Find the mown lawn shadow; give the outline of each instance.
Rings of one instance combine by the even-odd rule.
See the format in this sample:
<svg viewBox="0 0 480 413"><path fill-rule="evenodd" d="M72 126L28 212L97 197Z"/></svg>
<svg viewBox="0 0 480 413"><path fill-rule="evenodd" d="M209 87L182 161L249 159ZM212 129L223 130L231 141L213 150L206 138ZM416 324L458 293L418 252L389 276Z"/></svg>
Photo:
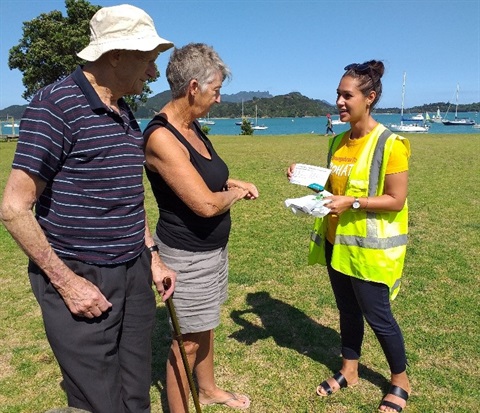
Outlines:
<svg viewBox="0 0 480 413"><path fill-rule="evenodd" d="M246 302L251 308L244 310L233 310L230 315L233 321L242 328L229 336L249 346L259 340L263 340L272 337L277 345L293 350L319 363L324 365L334 373L341 368L340 345L340 337L337 331L316 322L306 314L291 305L270 296L268 292L263 291L247 294ZM387 386L388 382L385 377L360 363L359 373L362 378L383 389ZM245 319L245 314L254 314L261 320L261 326L252 323ZM319 383L327 378L328 377L319 378Z"/></svg>

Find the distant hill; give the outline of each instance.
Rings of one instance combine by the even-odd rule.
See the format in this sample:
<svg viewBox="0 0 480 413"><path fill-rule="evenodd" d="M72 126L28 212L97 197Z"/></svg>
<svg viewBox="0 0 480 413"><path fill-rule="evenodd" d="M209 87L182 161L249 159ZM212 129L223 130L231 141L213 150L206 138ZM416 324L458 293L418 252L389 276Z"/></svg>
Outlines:
<svg viewBox="0 0 480 413"><path fill-rule="evenodd" d="M334 111L336 107L321 100L314 100L304 96L297 92L293 92L286 95L273 96L268 92L241 92L234 94L222 94L221 103L212 107L210 112L210 116L216 118L240 118L242 114L242 102L243 100L244 115L251 118L255 117L255 107L257 105L258 117L294 117L321 116ZM149 118L166 103L167 103L171 96L169 92L163 92L149 99L145 104L141 104L135 114L137 118Z"/></svg>
<svg viewBox="0 0 480 413"><path fill-rule="evenodd" d="M148 101L144 104L140 104L135 113L136 118L149 118L153 116L155 112L159 111L170 99L171 95L170 91L164 91L148 99ZM272 98L272 95L268 92L241 92L234 94L221 94L221 105L224 103L238 103L242 101L251 101L252 99L267 98ZM219 115L213 115L214 111L212 109L211 116L220 117ZM242 113L240 108L239 115ZM226 116L230 118L235 116Z"/></svg>
<svg viewBox="0 0 480 413"><path fill-rule="evenodd" d="M264 98L272 98L273 96L267 91L263 92L259 91L254 92L252 91L249 92L243 91L233 94L223 94L222 92L221 98L222 102L226 102L239 103L243 101L247 101L259 99Z"/></svg>
<svg viewBox="0 0 480 413"><path fill-rule="evenodd" d="M214 118L240 118L242 113L242 99L244 108L244 115L248 117L255 117L255 105L258 111L258 117L294 117L323 116L329 113L336 113L336 106L324 100L311 99L298 92L294 92L284 95L273 96L267 91L243 91L233 94L222 94L221 103L212 107L210 116ZM166 104L171 98L171 91L164 91L148 99L146 103L139 104L135 116L139 118L150 118ZM448 102L437 102L405 109L407 113L423 113L427 112L434 113L438 107L443 115L449 108L450 113L456 108ZM7 116L19 120L22 116L27 105L14 105L0 110L0 120L5 121ZM480 111L480 102L476 103L459 105L458 112L471 112ZM374 111L377 113L400 113L400 108L379 108Z"/></svg>
<svg viewBox="0 0 480 413"><path fill-rule="evenodd" d="M1 110L0 111L0 120L2 121L7 120L7 117L12 117L17 120L21 118L25 109L26 109L27 105L13 105Z"/></svg>
<svg viewBox="0 0 480 413"><path fill-rule="evenodd" d="M252 118L255 117L256 107L258 112L258 117L309 117L321 116L334 111L335 107L323 101L310 99L297 92L293 92L288 94L261 98L257 96L243 102L244 110L244 116ZM230 102L222 96L222 103L213 106L210 112L210 117L217 118L240 118L242 114L242 102Z"/></svg>
<svg viewBox="0 0 480 413"><path fill-rule="evenodd" d="M156 95L148 99L146 103L142 103L138 105L137 111L135 112L135 116L140 119L150 118L154 116L154 114L160 110L171 98L171 93L169 89Z"/></svg>

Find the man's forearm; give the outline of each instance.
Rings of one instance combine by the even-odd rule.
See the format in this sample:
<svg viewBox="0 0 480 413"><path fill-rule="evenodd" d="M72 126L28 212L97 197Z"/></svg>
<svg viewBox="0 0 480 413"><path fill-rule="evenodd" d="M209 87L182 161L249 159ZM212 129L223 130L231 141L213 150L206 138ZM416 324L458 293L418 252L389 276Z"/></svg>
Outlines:
<svg viewBox="0 0 480 413"><path fill-rule="evenodd" d="M58 289L64 288L74 274L55 253L34 216L31 210L21 212L9 210L4 207L1 212L1 220L8 231L28 257L40 267L45 273L55 287Z"/></svg>

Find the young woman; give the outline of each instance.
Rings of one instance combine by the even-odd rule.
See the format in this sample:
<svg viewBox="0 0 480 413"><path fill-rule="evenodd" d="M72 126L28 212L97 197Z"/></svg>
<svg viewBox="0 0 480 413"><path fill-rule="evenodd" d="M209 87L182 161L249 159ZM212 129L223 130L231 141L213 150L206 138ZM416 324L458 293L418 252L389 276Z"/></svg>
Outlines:
<svg viewBox="0 0 480 413"><path fill-rule="evenodd" d="M364 333L364 319L370 325L382 347L391 371L391 387L379 405L379 412L400 412L405 406L411 390L406 371L407 361L402 333L392 313L390 303L398 293L405 255L408 227L407 199L409 144L407 140L391 132L372 118L371 113L382 92L381 78L385 68L381 61L372 60L361 64L352 64L347 66L337 89L337 105L341 120L350 123L350 130L331 138L329 144L328 164L332 171L327 184L327 190L333 194L328 205L330 212L323 220L317 219L315 227L315 239L311 245L309 262L326 264L339 313L342 353L342 366L339 372L316 387L318 396L329 396L344 387L356 385L358 381L358 367ZM288 178L293 172L295 165L291 165L287 173Z"/></svg>

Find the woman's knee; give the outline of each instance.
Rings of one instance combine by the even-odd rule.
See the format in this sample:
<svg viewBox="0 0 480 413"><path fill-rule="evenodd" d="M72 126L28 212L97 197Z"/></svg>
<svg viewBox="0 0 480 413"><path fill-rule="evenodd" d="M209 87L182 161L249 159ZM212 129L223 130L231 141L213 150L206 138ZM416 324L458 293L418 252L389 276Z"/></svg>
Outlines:
<svg viewBox="0 0 480 413"><path fill-rule="evenodd" d="M187 355L195 355L198 351L200 347L209 344L204 340L207 340L210 335L205 332L201 332L199 333L187 333L182 336L184 348ZM177 343L178 346L178 340Z"/></svg>

